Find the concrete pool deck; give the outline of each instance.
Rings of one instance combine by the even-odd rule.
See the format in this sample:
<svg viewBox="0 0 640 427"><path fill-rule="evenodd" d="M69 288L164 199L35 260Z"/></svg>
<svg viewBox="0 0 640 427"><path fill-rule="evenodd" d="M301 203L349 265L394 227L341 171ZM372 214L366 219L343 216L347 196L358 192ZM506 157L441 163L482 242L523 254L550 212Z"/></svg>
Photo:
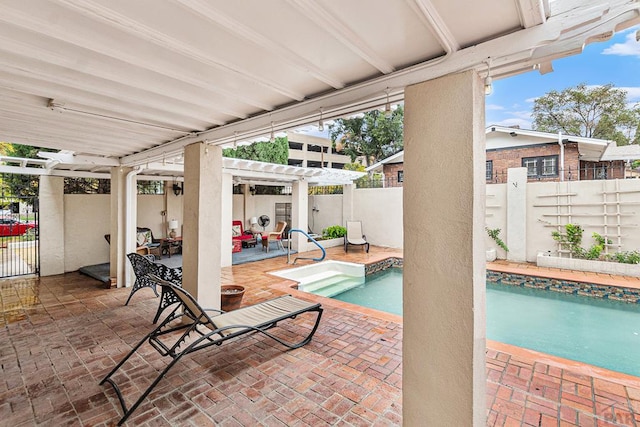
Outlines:
<svg viewBox="0 0 640 427"><path fill-rule="evenodd" d="M287 351L257 336L191 355L180 362L133 415L128 425L155 426L163 425L280 426L330 425L393 426L401 424L402 356L402 319L368 309L362 311L343 304L325 304L325 314L312 342L299 350ZM1 323L0 338L0 415L5 425L114 425L122 413L111 387L98 386L98 381L152 325L158 301L147 288L136 293L128 307L123 305L131 289L104 289L101 283L76 272L47 278L19 278L0 282ZM607 426L640 425L640 378L627 376L492 341L487 342L487 426ZM249 304L284 293L291 283L265 273L287 267L285 260L276 258L222 269L223 284L241 284L248 288L242 304ZM154 351L146 351L127 372L125 396L132 398L164 362ZM342 248L328 249L329 259L368 263L403 253L373 246L369 254L356 250L345 254ZM290 334L309 325L304 318L283 326Z"/></svg>

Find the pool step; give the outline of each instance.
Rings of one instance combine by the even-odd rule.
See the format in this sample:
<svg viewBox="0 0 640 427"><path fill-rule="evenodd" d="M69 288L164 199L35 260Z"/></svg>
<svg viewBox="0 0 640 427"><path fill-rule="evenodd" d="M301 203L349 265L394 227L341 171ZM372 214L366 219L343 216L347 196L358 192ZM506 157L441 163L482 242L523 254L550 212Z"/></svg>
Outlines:
<svg viewBox="0 0 640 427"><path fill-rule="evenodd" d="M318 274L314 281L307 281L300 285L300 289L304 291L327 297L331 297L338 294L360 285L365 281L364 277L349 276L342 273L334 273L332 274Z"/></svg>

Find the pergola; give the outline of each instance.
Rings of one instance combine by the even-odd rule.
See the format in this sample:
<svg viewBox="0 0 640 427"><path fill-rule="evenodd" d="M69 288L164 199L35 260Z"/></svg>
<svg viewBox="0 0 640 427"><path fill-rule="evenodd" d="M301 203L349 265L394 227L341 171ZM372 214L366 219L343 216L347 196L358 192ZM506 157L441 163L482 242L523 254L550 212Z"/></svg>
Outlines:
<svg viewBox="0 0 640 427"><path fill-rule="evenodd" d="M109 165L112 185L112 264L118 264L121 277L125 251L135 243L127 232L133 220L124 208L132 203L134 175L147 175L158 162L165 168L176 158L184 159L184 286L208 307L219 303L219 285L209 279L219 276L226 217L220 208L229 202L224 190L233 181L220 146L374 108L385 108L390 103L405 100L404 268L403 419L406 425L484 425L484 245L484 90L492 80L528 71L551 72L553 59L582 52L584 44L607 39L616 32L640 22L639 0L486 0L328 1L294 0L211 2L200 0L128 1L106 0L6 0L0 8L0 140L68 151L77 159L96 155ZM306 192L308 180L293 181L294 198ZM304 220L304 209L293 210L294 227ZM211 244L209 236L222 236L219 243Z"/></svg>

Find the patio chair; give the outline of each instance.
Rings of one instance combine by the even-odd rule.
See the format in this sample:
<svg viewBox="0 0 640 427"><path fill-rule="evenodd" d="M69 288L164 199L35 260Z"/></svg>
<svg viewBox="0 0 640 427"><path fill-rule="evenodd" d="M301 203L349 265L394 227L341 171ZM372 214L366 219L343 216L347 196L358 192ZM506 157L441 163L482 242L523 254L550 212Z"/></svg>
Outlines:
<svg viewBox="0 0 640 427"><path fill-rule="evenodd" d="M287 226L287 222L283 221L279 221L276 226L276 229L273 231L262 235L262 245L264 250L266 248L267 253L269 251L270 243L275 242L279 248L284 251L284 247L282 241L282 236Z"/></svg>
<svg viewBox="0 0 640 427"><path fill-rule="evenodd" d="M366 236L362 233L362 225L361 221L347 221L346 226L347 232L344 240L344 244L345 252L348 252L348 245L354 245L365 246L365 249L368 254L369 250L369 244L366 240Z"/></svg>
<svg viewBox="0 0 640 427"><path fill-rule="evenodd" d="M106 381L114 388L124 413L117 425L123 424L174 365L184 356L202 349L220 345L229 340L253 333L260 333L291 349L298 348L310 342L318 327L323 310L318 303L309 302L286 295L257 304L226 313L216 310L204 310L187 291L157 277L152 277L154 281L163 287L167 287L172 290L181 303L152 331L137 343L132 349L98 384L103 385ZM172 358L168 364L135 402L128 409L121 391L112 377L138 350L147 341L162 356ZM317 312L315 323L309 333L296 343L290 343L268 331L286 319L293 319L306 312ZM206 312L216 312L215 316L211 317ZM127 389L135 389L135 386L128 386Z"/></svg>
<svg viewBox="0 0 640 427"><path fill-rule="evenodd" d="M155 259L154 255L141 255L137 253L129 253L127 256L132 266L136 278L128 298L125 304L127 306L134 293L143 288L147 287L151 288L157 297L158 295L156 288L156 283L150 279L150 274L157 274L158 270L157 264L153 264Z"/></svg>
<svg viewBox="0 0 640 427"><path fill-rule="evenodd" d="M161 264L156 264L157 268L157 274L159 278L169 282L176 286L182 286L182 267L171 268ZM152 323L156 324L159 318L164 309L180 301L178 297L170 287L162 287L160 302L155 316Z"/></svg>
<svg viewBox="0 0 640 427"><path fill-rule="evenodd" d="M139 247L147 246L149 252L157 257L157 259L161 259L162 255L161 239L154 238L153 234L150 228L144 227L136 227L136 240Z"/></svg>

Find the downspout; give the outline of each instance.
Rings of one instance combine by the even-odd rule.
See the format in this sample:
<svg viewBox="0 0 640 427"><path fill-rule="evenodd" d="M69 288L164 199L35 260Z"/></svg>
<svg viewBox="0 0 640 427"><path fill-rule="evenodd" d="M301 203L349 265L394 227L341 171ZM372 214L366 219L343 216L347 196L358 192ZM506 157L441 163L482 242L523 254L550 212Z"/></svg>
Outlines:
<svg viewBox="0 0 640 427"><path fill-rule="evenodd" d="M126 174L125 181L125 191L126 195L125 202L125 254L129 252L135 251L135 244L131 245L132 241L132 237L135 241L136 236L135 227L136 218L133 217L132 206L137 195L137 191L135 191L132 184L135 179L135 176L140 173L142 169L140 166L136 166L131 171ZM130 282L127 279L127 284Z"/></svg>
<svg viewBox="0 0 640 427"><path fill-rule="evenodd" d="M561 173L560 176L560 181L564 181L565 172L564 167L564 146L562 140L562 134L560 130L558 133L558 143L560 147L560 162L559 160Z"/></svg>

